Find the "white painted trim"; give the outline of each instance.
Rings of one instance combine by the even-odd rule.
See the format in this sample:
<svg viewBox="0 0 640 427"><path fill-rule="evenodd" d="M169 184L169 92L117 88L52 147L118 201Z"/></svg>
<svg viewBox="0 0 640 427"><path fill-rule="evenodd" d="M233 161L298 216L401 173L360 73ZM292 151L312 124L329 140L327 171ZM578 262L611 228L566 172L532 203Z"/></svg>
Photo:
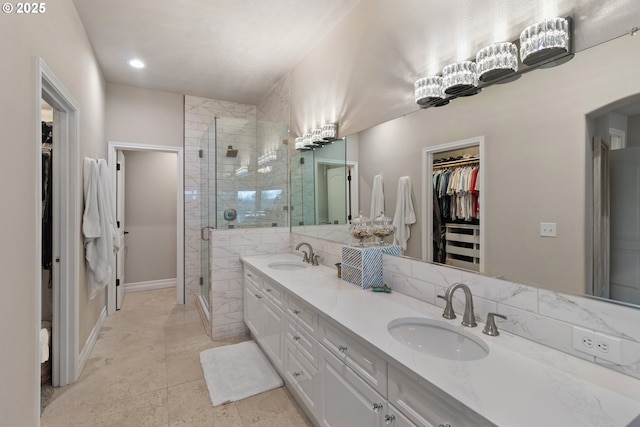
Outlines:
<svg viewBox="0 0 640 427"><path fill-rule="evenodd" d="M135 151L148 151L174 153L177 154L177 231L176 245L177 247L176 273L177 277L176 290L176 296L177 304L185 304L184 265L184 160L183 147L153 145L127 142L108 141L108 162L112 177L112 187L115 188L116 184L116 159L118 150ZM115 314L116 308L115 273L113 279L108 285L107 300L107 315ZM112 270L115 272L115 265Z"/></svg>
<svg viewBox="0 0 640 427"><path fill-rule="evenodd" d="M479 174L481 191L479 196L480 212L480 272L485 272L485 239L486 233L484 228L486 223L483 219L485 218L485 200L484 196L486 192L485 188L484 169L485 156L484 151L484 135L472 138L423 148L422 183L422 224L426 224L423 232L422 247L422 260L431 262L433 258L433 218L430 214L433 211L427 207L432 206L433 190L433 186L426 183L432 183L433 163L433 154L441 152L475 146L479 146L480 164L480 170Z"/></svg>
<svg viewBox="0 0 640 427"><path fill-rule="evenodd" d="M176 277L171 279L165 279L149 281L141 282L137 282L127 283L123 285L125 293L139 292L142 291L162 289L167 288L171 288L177 286L177 281Z"/></svg>
<svg viewBox="0 0 640 427"><path fill-rule="evenodd" d="M36 109L35 156L34 168L36 173L36 206L35 229L37 254L34 271L36 275L36 326L37 332L34 337L38 343L41 318L41 246L42 228L41 224L42 206L40 197L41 191L41 97L45 99L54 109L54 131L58 140L55 153L54 190L59 196L55 199L54 224L54 259L60 258L60 262L54 262L54 283L58 283L53 290L53 323L57 326L52 338L52 369L53 385L62 386L75 382L78 375L79 300L80 238L80 193L79 145L78 141L80 117L78 104L41 58L37 57L35 61L36 75L35 83L34 104ZM35 389L37 396L37 407L40 408L40 384L38 379ZM36 379L40 378L40 366L38 362L36 370Z"/></svg>
<svg viewBox="0 0 640 427"><path fill-rule="evenodd" d="M100 315L90 334L87 339L79 357L79 372L82 372L94 348L100 333L104 325L106 319L107 313L106 307L103 307Z"/></svg>

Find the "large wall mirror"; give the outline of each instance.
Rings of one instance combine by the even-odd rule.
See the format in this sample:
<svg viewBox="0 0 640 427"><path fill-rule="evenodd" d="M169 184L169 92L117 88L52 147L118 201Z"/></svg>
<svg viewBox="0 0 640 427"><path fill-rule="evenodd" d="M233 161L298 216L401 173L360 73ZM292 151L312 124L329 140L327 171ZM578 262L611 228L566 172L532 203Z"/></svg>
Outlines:
<svg viewBox="0 0 640 427"><path fill-rule="evenodd" d="M483 273L513 281L571 294L594 294L600 297L622 299L613 294L635 295L626 302L637 305L640 286L640 255L630 250L631 240L640 235L640 215L637 210L629 213L629 199L622 198L622 212L612 203L619 193L640 192L640 172L630 166L625 169L595 168L596 173L611 173L599 181L611 186L609 193L594 184L594 167L601 159L594 160L592 142L597 136L604 142L611 160L619 157L615 149L630 150L640 144L640 111L630 105L640 100L632 97L640 94L640 38L626 35L579 52L569 62L554 68L536 70L511 83L492 86L475 96L455 100L447 106L418 111L346 137L359 142L355 150L359 167L359 205L365 207L370 205L373 176L383 174L386 212L391 217L396 203L395 191L399 177L409 175L413 183L413 199L418 221L413 227L405 256L424 260L423 240L432 238L425 226L422 189L424 160L421 155L425 148L479 136L484 137L484 200L485 260ZM612 202L604 220L594 210L594 193ZM540 236L540 223L556 223L558 236L552 238ZM338 241L345 240L342 233L333 238L332 226L316 225L326 227L326 233L316 230L314 236ZM618 188L620 180L630 185L625 191ZM620 150L623 163L631 157ZM625 282L617 292L613 290L623 278ZM626 127L617 122L623 116ZM620 235L623 230L629 230L629 236ZM351 148L347 141L347 159Z"/></svg>

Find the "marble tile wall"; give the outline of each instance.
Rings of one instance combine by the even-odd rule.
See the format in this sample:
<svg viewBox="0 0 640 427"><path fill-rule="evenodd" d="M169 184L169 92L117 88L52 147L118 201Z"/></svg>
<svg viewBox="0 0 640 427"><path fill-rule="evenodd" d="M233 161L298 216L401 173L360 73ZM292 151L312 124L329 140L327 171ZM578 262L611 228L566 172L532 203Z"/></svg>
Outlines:
<svg viewBox="0 0 640 427"><path fill-rule="evenodd" d="M248 330L243 320L243 297L241 256L257 255L288 252L290 247L290 234L288 228L280 227L271 228L235 229L230 230L218 229L210 231L210 272L211 280L210 303L210 317L212 325L211 337L213 340L247 334Z"/></svg>
<svg viewBox="0 0 640 427"><path fill-rule="evenodd" d="M443 266L409 259L384 255L384 281L396 291L444 308L444 301L435 295L444 295L448 286L461 281L468 285L473 292L475 313L478 321L485 322L487 312L496 312L508 316L506 321L499 320L498 327L511 333L640 379L640 310L591 298L563 294ZM617 365L572 349L572 333L574 325L619 338L622 344L622 363ZM454 296L454 308L457 313L464 312L464 294L458 291Z"/></svg>
<svg viewBox="0 0 640 427"><path fill-rule="evenodd" d="M202 265L202 241L200 235L203 203L207 203L209 194L202 194L201 190L208 174L201 169L202 162L199 156L199 150L212 139L211 126L216 116L256 122L257 110L256 106L242 104L186 95L184 124L185 128L184 144L185 162L185 294L185 302L191 305L200 294L201 290L199 283Z"/></svg>

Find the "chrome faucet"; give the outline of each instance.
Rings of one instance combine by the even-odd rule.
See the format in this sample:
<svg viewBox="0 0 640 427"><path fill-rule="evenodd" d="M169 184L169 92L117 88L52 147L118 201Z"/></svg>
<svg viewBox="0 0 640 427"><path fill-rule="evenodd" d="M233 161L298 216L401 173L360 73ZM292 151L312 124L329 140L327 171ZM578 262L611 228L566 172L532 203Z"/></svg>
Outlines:
<svg viewBox="0 0 640 427"><path fill-rule="evenodd" d="M303 251L304 255L303 260L303 262L310 263L310 264L315 266L319 265L319 264L318 260L319 256L314 254L312 246L308 243L304 242L302 242L297 245L295 249L298 250L303 246L307 246L309 250L309 254L305 251Z"/></svg>
<svg viewBox="0 0 640 427"><path fill-rule="evenodd" d="M455 319L456 317L453 307L452 300L454 292L458 289L462 289L465 295L465 307L463 317L462 325L469 327L477 327L473 306L472 294L470 288L464 283L459 282L450 286L447 290L444 296L438 295L439 298L444 298L446 305L442 316L447 319Z"/></svg>

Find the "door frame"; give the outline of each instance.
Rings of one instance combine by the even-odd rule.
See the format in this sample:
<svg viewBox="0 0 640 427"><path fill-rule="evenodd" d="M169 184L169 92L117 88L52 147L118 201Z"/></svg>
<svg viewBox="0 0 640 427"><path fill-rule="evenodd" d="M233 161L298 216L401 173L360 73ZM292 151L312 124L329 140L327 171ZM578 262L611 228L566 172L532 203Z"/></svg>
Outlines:
<svg viewBox="0 0 640 427"><path fill-rule="evenodd" d="M75 382L78 374L79 358L79 295L78 291L80 262L80 229L81 189L78 134L79 136L79 105L41 57L36 57L35 62L35 82L34 105L36 110L34 163L35 167L35 232L36 264L34 270L35 275L36 297L35 304L36 330L34 334L37 352L36 362L35 389L36 406L39 414L40 402L40 342L42 291L41 269L42 221L41 181L42 183L41 98L54 108L54 136L56 140L53 189L54 193L53 258L52 279L57 286L53 286L53 323L57 326L51 338L52 352L52 381L54 386L62 386Z"/></svg>
<svg viewBox="0 0 640 427"><path fill-rule="evenodd" d="M433 155L437 153L470 147L478 146L479 152L479 164L480 170L478 174L481 190L479 195L480 215L480 264L479 268L481 273L485 271L485 238L486 234L484 228L486 223L485 210L485 193L484 164L485 160L484 147L484 135L471 138L423 148L422 153L423 162L422 169L422 224L426 225L423 231L422 248L422 260L430 262L433 260L433 217L432 212L433 206L433 187L432 183L433 167Z"/></svg>
<svg viewBox="0 0 640 427"><path fill-rule="evenodd" d="M177 248L176 273L177 277L176 296L177 304L185 304L184 263L184 164L183 147L163 146L128 142L108 141L108 163L112 179L112 188L116 187L116 174L117 150L132 151L140 151L172 153L177 154L177 174L176 178L177 186L177 229L176 250ZM107 315L111 315L115 313L116 309L116 297L115 274L109 283L107 293ZM112 271L115 271L115 257L113 257Z"/></svg>

